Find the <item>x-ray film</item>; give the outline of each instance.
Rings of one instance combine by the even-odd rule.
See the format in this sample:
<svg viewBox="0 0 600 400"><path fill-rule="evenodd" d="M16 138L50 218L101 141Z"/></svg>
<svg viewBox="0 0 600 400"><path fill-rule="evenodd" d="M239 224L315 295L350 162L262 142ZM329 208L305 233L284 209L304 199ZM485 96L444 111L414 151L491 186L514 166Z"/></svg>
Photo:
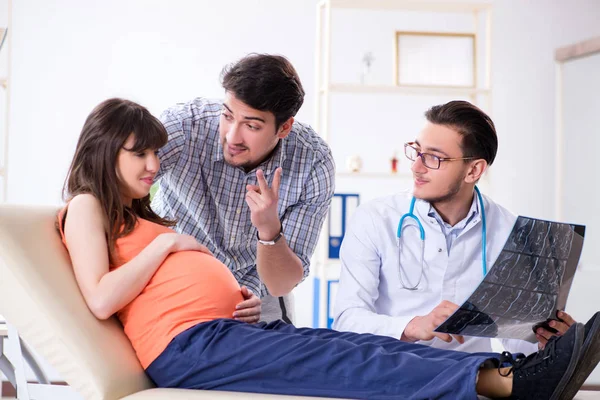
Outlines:
<svg viewBox="0 0 600 400"><path fill-rule="evenodd" d="M553 222L519 216L499 256L485 278L460 308L434 331L469 336L507 338L519 339L536 342L532 328L535 324L555 317L555 311L564 309L583 246L585 226Z"/></svg>

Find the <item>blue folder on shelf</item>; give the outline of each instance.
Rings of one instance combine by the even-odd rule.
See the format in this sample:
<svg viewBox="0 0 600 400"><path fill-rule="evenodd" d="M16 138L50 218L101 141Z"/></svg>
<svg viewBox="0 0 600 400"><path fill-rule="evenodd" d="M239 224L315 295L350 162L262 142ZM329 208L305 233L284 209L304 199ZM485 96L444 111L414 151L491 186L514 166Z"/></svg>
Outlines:
<svg viewBox="0 0 600 400"><path fill-rule="evenodd" d="M359 204L359 194L347 194L337 193L333 195L329 216L328 249L328 257L331 259L339 259L340 248L346 229L350 217Z"/></svg>

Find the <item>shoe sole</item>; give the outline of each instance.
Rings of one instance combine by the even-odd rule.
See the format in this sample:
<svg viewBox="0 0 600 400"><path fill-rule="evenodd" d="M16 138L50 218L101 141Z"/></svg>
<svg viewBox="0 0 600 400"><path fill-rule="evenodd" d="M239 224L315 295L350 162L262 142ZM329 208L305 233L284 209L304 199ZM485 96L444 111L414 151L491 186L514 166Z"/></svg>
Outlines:
<svg viewBox="0 0 600 400"><path fill-rule="evenodd" d="M582 347L582 355L572 376L559 398L561 400L572 400L593 370L600 361L600 318L596 318L589 331L588 336Z"/></svg>
<svg viewBox="0 0 600 400"><path fill-rule="evenodd" d="M585 333L584 325L580 323L576 323L575 330L575 344L573 352L568 366L557 386L553 392L549 400L561 400L564 398L562 396L572 377L579 363L580 358L583 345L583 341Z"/></svg>

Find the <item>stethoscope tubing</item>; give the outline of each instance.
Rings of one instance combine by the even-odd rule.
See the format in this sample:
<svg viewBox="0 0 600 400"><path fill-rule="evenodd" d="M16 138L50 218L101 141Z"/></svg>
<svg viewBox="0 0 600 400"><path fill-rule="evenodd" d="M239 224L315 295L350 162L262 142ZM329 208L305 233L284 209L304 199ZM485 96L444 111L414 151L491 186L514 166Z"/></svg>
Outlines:
<svg viewBox="0 0 600 400"><path fill-rule="evenodd" d="M414 213L416 199L413 195L410 206L409 212L403 215L400 220L397 231L398 251L398 261L399 263L398 274L401 286L405 289L410 290L417 290L424 274L424 261L425 239L425 232L422 224L419 219ZM418 227L421 243L421 272L417 282L414 286L405 285L402 275L401 253L402 249L402 230L409 226ZM482 225L482 267L483 277L487 276L487 231L485 211L483 200L483 198L478 187L475 185L475 191L480 205ZM405 219L413 219L416 223L416 225L412 224L404 226Z"/></svg>

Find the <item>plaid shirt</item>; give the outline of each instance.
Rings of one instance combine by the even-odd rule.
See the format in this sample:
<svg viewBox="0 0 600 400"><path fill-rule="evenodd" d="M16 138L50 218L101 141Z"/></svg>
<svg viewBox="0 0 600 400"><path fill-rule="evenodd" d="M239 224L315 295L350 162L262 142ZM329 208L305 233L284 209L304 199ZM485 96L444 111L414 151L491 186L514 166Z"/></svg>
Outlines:
<svg viewBox="0 0 600 400"><path fill-rule="evenodd" d="M275 169L280 166L283 170L279 191L278 213L283 227L283 232L290 247L302 262L305 277L309 274L310 259L314 251L322 224L333 196L335 166L329 147L309 126L295 122L289 135L280 141L270 158L248 173L241 168L231 166L225 162L219 136L219 121L223 103L200 98L184 104L179 104L165 111L160 118L168 133L168 144L159 150L161 165L157 177L159 185L151 206L159 215L177 220L176 231L194 236L201 243L207 246L219 260L229 267L240 284L244 285L262 297L269 292L260 280L256 267L257 230L251 223L250 209L245 202L246 184L257 185L256 170L261 168L267 181L271 186Z"/></svg>

